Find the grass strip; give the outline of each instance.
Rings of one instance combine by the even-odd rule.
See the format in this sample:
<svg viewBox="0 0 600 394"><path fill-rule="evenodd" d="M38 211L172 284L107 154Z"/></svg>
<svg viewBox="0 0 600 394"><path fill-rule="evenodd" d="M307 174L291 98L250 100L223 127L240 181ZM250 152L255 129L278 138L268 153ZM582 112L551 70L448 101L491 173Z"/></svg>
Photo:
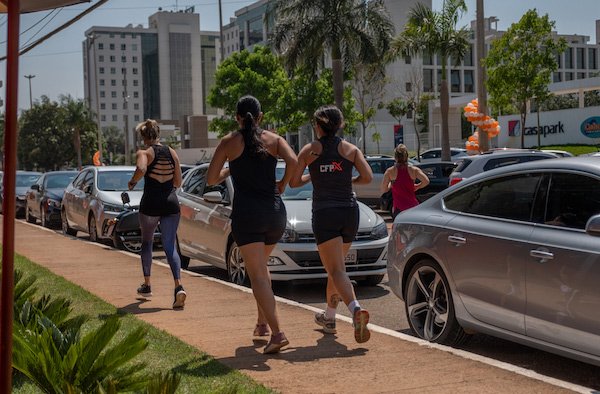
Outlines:
<svg viewBox="0 0 600 394"><path fill-rule="evenodd" d="M156 328L140 320L133 315L122 312L84 289L19 255L15 255L15 268L23 272L26 276L33 275L38 278L34 286L37 288L36 298L48 293L54 297L62 297L72 300L73 315L85 314L92 319L84 326L84 331L97 327L107 317L116 314L121 314L121 330L113 340L118 341L138 327L145 327L148 331L147 339L149 343L148 348L134 361L142 361L146 363L148 372L155 373L172 370L181 375L181 381L177 393L273 393L274 391L256 382L249 377L218 362L214 358L183 342L164 331ZM13 393L18 394L41 393L39 389L21 376L15 374L13 382Z"/></svg>

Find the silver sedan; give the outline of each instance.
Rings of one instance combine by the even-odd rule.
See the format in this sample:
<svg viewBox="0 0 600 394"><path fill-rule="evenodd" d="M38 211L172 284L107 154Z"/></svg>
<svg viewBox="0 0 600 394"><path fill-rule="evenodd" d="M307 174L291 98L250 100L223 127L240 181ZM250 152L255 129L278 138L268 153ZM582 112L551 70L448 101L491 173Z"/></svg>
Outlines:
<svg viewBox="0 0 600 394"><path fill-rule="evenodd" d="M600 158L587 157L537 161L489 171L459 183L418 206L399 214L395 220L389 242L388 271L390 286L395 294L404 301L406 314L411 328L418 336L429 341L454 345L459 344L476 331L512 340L600 366L600 292L597 287L600 282Z"/></svg>

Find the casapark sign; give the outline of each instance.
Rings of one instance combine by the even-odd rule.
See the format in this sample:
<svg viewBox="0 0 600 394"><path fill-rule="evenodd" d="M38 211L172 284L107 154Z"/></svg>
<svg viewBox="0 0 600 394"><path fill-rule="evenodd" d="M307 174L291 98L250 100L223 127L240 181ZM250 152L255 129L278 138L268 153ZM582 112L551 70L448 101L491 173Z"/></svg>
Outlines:
<svg viewBox="0 0 600 394"><path fill-rule="evenodd" d="M588 118L581 123L580 130L583 135L589 138L600 138L600 116L594 116Z"/></svg>

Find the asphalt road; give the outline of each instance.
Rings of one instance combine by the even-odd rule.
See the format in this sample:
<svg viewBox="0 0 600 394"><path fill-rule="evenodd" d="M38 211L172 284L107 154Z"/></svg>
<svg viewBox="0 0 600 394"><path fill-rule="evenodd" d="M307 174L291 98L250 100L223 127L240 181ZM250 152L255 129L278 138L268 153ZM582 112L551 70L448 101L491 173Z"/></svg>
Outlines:
<svg viewBox="0 0 600 394"><path fill-rule="evenodd" d="M460 349L495 360L531 370L543 375L593 389L600 393L600 367L594 366L514 343L482 334L476 334ZM371 323L406 334L412 335L405 316L404 305L393 293L387 284L387 275L380 285L368 287L355 286L356 295L363 307L369 310L371 317ZM325 280L312 280L310 281L274 282L273 288L276 295L301 303L323 309L325 308ZM194 272L225 280L227 280L225 271L196 260L192 260L189 269ZM160 250L155 250L154 258L166 262L164 255ZM341 304L337 312L350 317L349 311ZM85 234L79 233L80 238L88 238ZM388 222L391 218L385 217Z"/></svg>

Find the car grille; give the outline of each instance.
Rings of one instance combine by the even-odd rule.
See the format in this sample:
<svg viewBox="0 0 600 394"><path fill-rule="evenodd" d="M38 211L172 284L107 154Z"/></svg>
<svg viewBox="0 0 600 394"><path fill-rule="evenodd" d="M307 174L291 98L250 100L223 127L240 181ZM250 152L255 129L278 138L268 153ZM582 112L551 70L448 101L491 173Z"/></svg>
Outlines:
<svg viewBox="0 0 600 394"><path fill-rule="evenodd" d="M322 267L321 260L318 251L284 251L299 267ZM376 262L384 249L382 246L381 248L369 249L357 249L357 261L356 265L363 265L372 264ZM355 264L351 265L355 267Z"/></svg>
<svg viewBox="0 0 600 394"><path fill-rule="evenodd" d="M308 233L304 234L298 234L298 237L296 241L298 243L315 243L315 238L313 233ZM371 235L371 231L359 231L356 236L355 235L354 241L363 241L376 239L378 238L373 238Z"/></svg>

